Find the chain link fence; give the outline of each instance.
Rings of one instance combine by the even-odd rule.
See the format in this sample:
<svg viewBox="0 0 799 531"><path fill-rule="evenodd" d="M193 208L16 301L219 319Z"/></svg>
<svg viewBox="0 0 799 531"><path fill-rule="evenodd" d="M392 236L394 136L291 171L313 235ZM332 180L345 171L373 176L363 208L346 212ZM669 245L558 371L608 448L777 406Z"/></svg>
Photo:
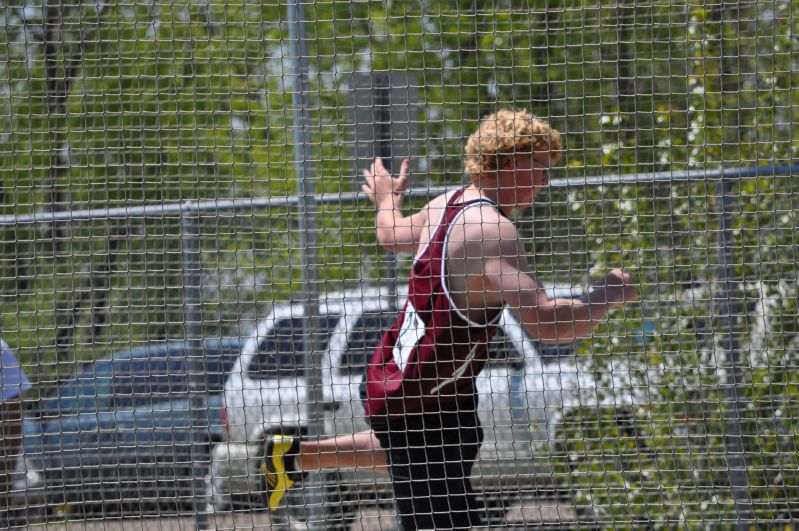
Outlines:
<svg viewBox="0 0 799 531"><path fill-rule="evenodd" d="M0 279L3 387L2 525L45 526L75 521L184 516L200 529L301 524L312 528L397 529L389 477L383 470L334 467L312 474L267 516L263 473L264 443L275 433L300 434L307 440L351 434L368 428L358 389L367 359L403 305L411 256L381 251L374 234L374 209L360 190L359 173L377 155L396 173L403 158L412 160L407 213L441 192L464 185L462 147L482 116L501 108L529 109L560 131L566 146L546 193L513 217L537 275L552 295L578 298L602 272L621 266L635 278L639 300L613 312L586 340L547 346L525 332L514 313L504 312L477 387L485 439L471 480L480 493L487 525L502 527L737 527L795 525L799 496L797 448L797 217L795 106L799 97L797 4L787 1L723 2L708 5L683 2L475 2L81 3L7 4L0 13L3 57L0 67L2 189ZM30 382L16 381L16 359Z"/></svg>

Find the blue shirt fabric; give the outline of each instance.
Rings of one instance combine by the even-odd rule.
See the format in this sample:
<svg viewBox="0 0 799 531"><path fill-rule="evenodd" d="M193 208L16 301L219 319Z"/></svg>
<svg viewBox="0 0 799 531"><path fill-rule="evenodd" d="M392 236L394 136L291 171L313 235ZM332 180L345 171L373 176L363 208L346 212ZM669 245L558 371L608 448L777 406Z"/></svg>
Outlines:
<svg viewBox="0 0 799 531"><path fill-rule="evenodd" d="M18 396L23 392L31 387L30 383L18 360L5 341L0 338L0 403Z"/></svg>

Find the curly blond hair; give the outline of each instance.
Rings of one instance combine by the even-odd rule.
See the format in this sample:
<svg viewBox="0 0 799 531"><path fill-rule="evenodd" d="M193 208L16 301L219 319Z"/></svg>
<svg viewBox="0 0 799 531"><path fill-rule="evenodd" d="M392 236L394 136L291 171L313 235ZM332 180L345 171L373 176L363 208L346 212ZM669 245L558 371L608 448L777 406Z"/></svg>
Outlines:
<svg viewBox="0 0 799 531"><path fill-rule="evenodd" d="M525 155L531 156L535 153L549 153L552 165L558 160L562 147L560 134L549 126L547 122L534 116L526 110L503 109L483 117L477 130L469 137L465 149L465 169L474 183L484 177L496 173L503 159L508 156Z"/></svg>

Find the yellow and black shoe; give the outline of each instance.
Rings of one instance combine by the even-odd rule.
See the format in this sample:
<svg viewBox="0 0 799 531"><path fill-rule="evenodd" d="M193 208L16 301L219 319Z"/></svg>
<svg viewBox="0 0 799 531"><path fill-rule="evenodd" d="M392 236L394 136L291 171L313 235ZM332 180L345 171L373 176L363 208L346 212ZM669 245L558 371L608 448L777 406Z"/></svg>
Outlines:
<svg viewBox="0 0 799 531"><path fill-rule="evenodd" d="M267 500L267 506L270 511L276 511L279 507L288 490L301 480L302 474L296 470L295 457L299 452L300 446L299 439L290 436L278 435L267 436L265 447L265 459L261 466L264 481Z"/></svg>

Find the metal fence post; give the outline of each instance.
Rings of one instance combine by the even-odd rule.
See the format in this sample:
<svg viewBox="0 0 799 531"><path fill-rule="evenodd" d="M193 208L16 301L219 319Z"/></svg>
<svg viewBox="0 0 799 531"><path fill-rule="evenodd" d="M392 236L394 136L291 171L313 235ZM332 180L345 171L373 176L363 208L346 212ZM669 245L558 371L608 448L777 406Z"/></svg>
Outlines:
<svg viewBox="0 0 799 531"><path fill-rule="evenodd" d="M381 158L389 173L393 173L393 154L391 132L391 81L388 72L374 74L374 89L375 156ZM395 252L389 251L386 255L387 268L386 275L389 285L389 295L392 309L397 306L397 265L398 257Z"/></svg>
<svg viewBox="0 0 799 531"><path fill-rule="evenodd" d="M312 169L313 154L308 99L308 50L304 22L304 12L302 0L290 0L288 4L288 22L289 38L294 56L292 99L294 114L294 144L296 178L299 201L297 205L297 222L300 248L302 252L300 268L302 299L305 310L302 332L306 366L305 371L307 393L308 437L315 438L320 435L320 404L323 399L321 385L321 350L318 345L320 325L317 278L316 223L313 174ZM324 510L321 489L321 473L311 473L305 482L305 511L308 528L324 528Z"/></svg>
<svg viewBox="0 0 799 531"><path fill-rule="evenodd" d="M188 373L189 400L191 411L191 451L195 526L198 531L209 529L205 495L205 478L210 464L209 439L209 422L207 412L207 405L203 395L204 385L204 370L202 342L202 331L201 286L202 276L200 259L199 224L199 213L191 211L191 204L181 215L182 269L183 283L186 369Z"/></svg>
<svg viewBox="0 0 799 531"><path fill-rule="evenodd" d="M735 317L739 304L733 301L734 296L741 293L737 282L733 280L736 274L735 267L733 224L733 209L735 205L735 198L731 192L731 183L729 178L722 177L718 182L717 187L719 194L718 222L719 226L718 270L719 282L721 287L718 299L722 331L718 344L725 361L724 367L727 373L725 389L725 402L727 414L727 424L725 438L726 461L728 466L730 486L737 520L736 527L744 530L746 522L752 522L752 503L750 495L741 419L746 407L742 395L742 377L740 343L735 325Z"/></svg>

